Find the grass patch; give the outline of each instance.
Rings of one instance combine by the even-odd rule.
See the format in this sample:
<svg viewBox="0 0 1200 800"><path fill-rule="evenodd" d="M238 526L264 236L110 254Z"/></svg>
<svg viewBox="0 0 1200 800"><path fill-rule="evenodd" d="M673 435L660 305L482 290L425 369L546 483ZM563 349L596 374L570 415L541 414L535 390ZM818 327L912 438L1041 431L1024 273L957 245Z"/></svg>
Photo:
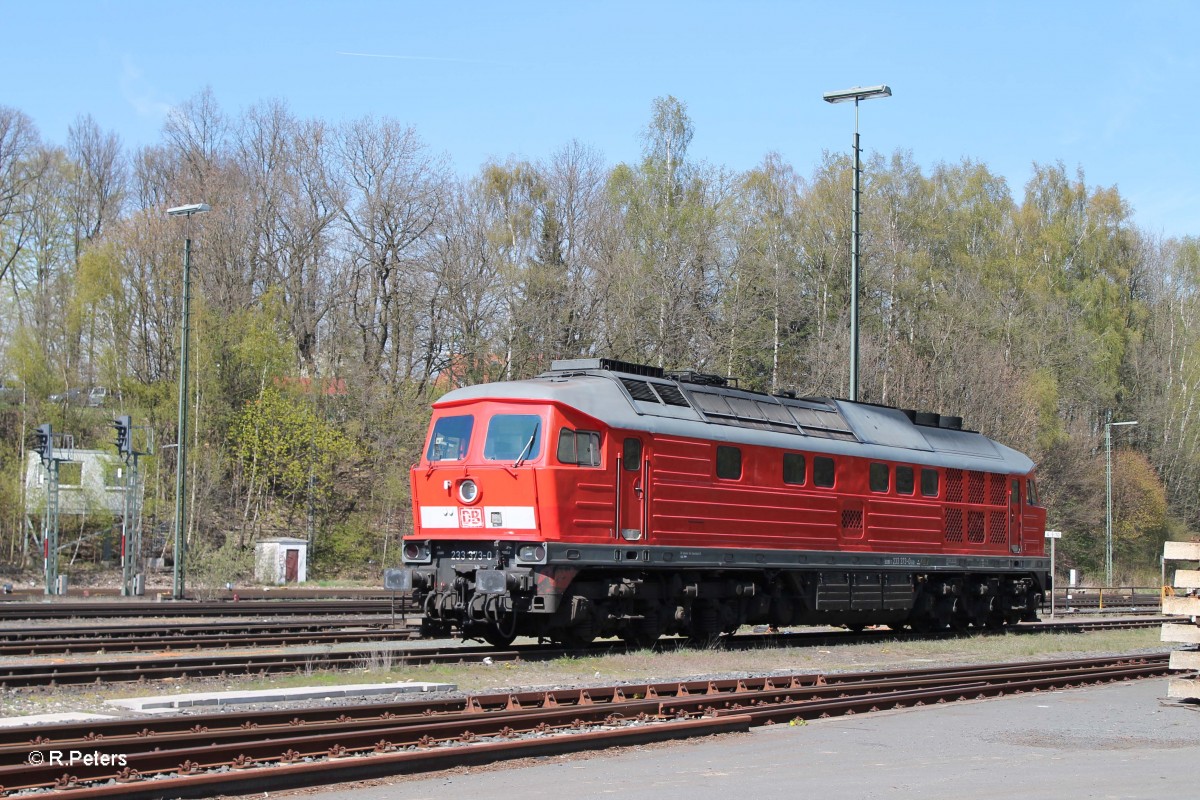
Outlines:
<svg viewBox="0 0 1200 800"><path fill-rule="evenodd" d="M1071 634L1065 633L988 635L956 640L911 641L901 638L880 642L822 647L764 648L744 650L701 649L662 653L643 651L617 655L563 657L545 662L443 665L436 667L415 667L404 670L404 678L454 683L467 693L514 687L542 687L629 682L649 682L733 673L771 674L902 669L930 665L1035 660L1164 649L1158 628Z"/></svg>

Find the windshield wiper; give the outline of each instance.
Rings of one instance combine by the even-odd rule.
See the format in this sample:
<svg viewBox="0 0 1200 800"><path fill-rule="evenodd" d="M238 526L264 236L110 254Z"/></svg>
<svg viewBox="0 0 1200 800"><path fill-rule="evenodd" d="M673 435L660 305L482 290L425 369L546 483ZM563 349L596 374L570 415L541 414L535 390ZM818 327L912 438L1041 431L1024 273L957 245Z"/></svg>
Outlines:
<svg viewBox="0 0 1200 800"><path fill-rule="evenodd" d="M523 462L532 448L537 436L540 423L535 423L535 426L529 439L522 450L512 468L518 468Z"/></svg>

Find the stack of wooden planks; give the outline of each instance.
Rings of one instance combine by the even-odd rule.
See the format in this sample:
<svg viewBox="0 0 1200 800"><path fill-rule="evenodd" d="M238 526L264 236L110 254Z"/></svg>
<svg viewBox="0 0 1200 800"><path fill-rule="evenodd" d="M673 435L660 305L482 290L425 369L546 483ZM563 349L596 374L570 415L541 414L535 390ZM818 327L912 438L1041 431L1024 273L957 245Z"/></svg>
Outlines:
<svg viewBox="0 0 1200 800"><path fill-rule="evenodd" d="M1188 644L1187 648L1177 650L1171 653L1170 664L1171 669L1190 671L1185 675L1173 678L1170 683L1168 696L1174 698L1200 700L1200 589L1200 542L1166 542L1164 546L1164 568L1169 579L1174 572L1170 588L1164 588L1162 610L1165 615L1190 617L1190 622L1166 622L1162 627L1161 641Z"/></svg>

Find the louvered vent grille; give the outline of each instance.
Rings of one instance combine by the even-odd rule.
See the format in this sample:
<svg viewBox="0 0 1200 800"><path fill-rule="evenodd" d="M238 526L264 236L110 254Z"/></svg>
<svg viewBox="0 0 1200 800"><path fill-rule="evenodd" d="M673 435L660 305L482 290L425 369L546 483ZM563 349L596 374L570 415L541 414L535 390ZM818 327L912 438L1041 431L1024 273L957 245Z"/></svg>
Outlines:
<svg viewBox="0 0 1200 800"><path fill-rule="evenodd" d="M621 381L635 401L636 400L654 403L660 403L658 397L647 382L622 378Z"/></svg>
<svg viewBox="0 0 1200 800"><path fill-rule="evenodd" d="M980 504L984 503L984 496L985 474L977 471L968 471L968 502L975 504Z"/></svg>
<svg viewBox="0 0 1200 800"><path fill-rule="evenodd" d="M1000 544L1006 542L1007 538L1007 513L999 511L988 512L989 543L996 544Z"/></svg>
<svg viewBox="0 0 1200 800"><path fill-rule="evenodd" d="M963 496L963 470L951 468L946 470L946 498L948 502L962 502Z"/></svg>
<svg viewBox="0 0 1200 800"><path fill-rule="evenodd" d="M684 395L674 386L660 384L656 384L654 388L661 397L663 402L668 405L684 407L690 407Z"/></svg>
<svg viewBox="0 0 1200 800"><path fill-rule="evenodd" d="M955 508L947 508L945 515L945 541L950 542L961 543L963 540L963 513L961 509Z"/></svg>
<svg viewBox="0 0 1200 800"><path fill-rule="evenodd" d="M1007 492L1006 490L1007 476L995 474L989 475L990 483L989 487L990 491L989 501L991 505L1005 505L1007 501Z"/></svg>
<svg viewBox="0 0 1200 800"><path fill-rule="evenodd" d="M967 526L968 542L973 543L983 543L985 536L985 520L983 512L970 510L967 515Z"/></svg>

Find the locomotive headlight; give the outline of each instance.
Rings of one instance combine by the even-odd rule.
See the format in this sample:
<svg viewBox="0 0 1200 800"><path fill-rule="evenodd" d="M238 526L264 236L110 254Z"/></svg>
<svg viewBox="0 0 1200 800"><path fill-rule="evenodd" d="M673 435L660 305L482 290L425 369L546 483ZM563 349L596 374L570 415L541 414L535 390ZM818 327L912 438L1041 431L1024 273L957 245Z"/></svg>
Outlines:
<svg viewBox="0 0 1200 800"><path fill-rule="evenodd" d="M409 541L405 543L403 550L403 560L407 563L428 563L431 559L430 547L428 542Z"/></svg>
<svg viewBox="0 0 1200 800"><path fill-rule="evenodd" d="M546 548L542 545L527 544L519 547L517 553L517 560L521 562L532 563L544 563L546 558Z"/></svg>
<svg viewBox="0 0 1200 800"><path fill-rule="evenodd" d="M479 498L480 492L478 487L474 481L470 479L465 479L459 483L458 490L459 499L465 504L472 504Z"/></svg>

